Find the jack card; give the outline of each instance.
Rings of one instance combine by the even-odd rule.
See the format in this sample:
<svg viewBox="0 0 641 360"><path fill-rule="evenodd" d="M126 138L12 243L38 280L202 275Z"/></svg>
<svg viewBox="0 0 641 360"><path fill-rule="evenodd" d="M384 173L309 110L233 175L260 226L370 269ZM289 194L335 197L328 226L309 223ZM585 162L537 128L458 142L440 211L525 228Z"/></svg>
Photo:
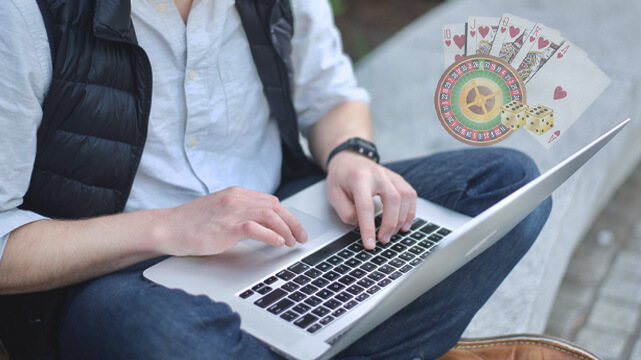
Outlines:
<svg viewBox="0 0 641 360"><path fill-rule="evenodd" d="M499 27L500 17L469 17L468 21L467 56L476 54L489 55L494 39Z"/></svg>

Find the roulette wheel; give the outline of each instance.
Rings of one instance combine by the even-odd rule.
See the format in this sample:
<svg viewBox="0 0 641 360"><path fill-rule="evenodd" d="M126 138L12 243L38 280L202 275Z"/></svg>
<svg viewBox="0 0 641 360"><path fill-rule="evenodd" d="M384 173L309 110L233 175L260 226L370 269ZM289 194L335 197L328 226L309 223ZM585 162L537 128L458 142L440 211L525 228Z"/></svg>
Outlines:
<svg viewBox="0 0 641 360"><path fill-rule="evenodd" d="M513 132L501 122L501 107L505 104L514 101L526 103L526 93L524 84L514 68L502 59L489 55L475 55L461 58L450 66L444 73L438 83L435 95L435 105L438 118L443 127L455 138L470 145L490 145L501 141L507 137Z"/></svg>

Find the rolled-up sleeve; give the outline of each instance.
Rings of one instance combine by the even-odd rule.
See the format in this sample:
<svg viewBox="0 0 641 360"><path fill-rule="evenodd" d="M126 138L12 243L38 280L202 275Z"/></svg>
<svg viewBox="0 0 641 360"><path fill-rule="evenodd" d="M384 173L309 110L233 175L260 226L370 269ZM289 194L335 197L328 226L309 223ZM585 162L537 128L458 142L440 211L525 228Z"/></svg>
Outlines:
<svg viewBox="0 0 641 360"><path fill-rule="evenodd" d="M331 8L327 0L295 0L291 2L294 15L294 27L292 59L294 70L294 105L298 114L299 128L304 136L319 119L336 106L344 102L354 100L369 102L369 95L365 89L358 87L354 74L351 61L342 51L342 44L338 31L335 27Z"/></svg>
<svg viewBox="0 0 641 360"><path fill-rule="evenodd" d="M49 48L43 21L35 1L31 2L13 0L1 2L0 8L0 72L0 162L2 169L0 173L0 261L11 231L26 224L44 218L36 213L19 209L29 184L36 152L37 131L42 117L42 104L51 72Z"/></svg>

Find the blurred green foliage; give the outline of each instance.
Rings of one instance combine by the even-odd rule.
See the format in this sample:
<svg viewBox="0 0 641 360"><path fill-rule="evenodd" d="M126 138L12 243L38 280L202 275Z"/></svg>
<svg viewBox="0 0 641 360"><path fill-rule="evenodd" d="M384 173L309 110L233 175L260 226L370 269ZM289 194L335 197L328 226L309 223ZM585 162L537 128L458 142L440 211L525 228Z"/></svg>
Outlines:
<svg viewBox="0 0 641 360"><path fill-rule="evenodd" d="M331 6L333 10L334 16L338 16L342 15L345 11L346 7L345 0L329 0Z"/></svg>

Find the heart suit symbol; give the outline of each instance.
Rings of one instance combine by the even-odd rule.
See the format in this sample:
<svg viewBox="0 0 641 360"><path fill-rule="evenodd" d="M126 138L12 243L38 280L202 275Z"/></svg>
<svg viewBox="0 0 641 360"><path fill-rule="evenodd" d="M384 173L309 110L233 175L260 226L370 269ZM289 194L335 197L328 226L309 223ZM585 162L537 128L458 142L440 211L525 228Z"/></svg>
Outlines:
<svg viewBox="0 0 641 360"><path fill-rule="evenodd" d="M479 28L479 32L484 39L489 32L490 28L486 26L482 26L480 27Z"/></svg>
<svg viewBox="0 0 641 360"><path fill-rule="evenodd" d="M446 40L445 43L447 47L448 45L448 48L451 44L451 40Z"/></svg>
<svg viewBox="0 0 641 360"><path fill-rule="evenodd" d="M554 94L553 99L555 100L559 100L564 98L567 96L567 92L563 90L561 86L557 86L554 91Z"/></svg>
<svg viewBox="0 0 641 360"><path fill-rule="evenodd" d="M512 26L510 26L509 32L511 37L513 38L520 34L520 29L516 27Z"/></svg>
<svg viewBox="0 0 641 360"><path fill-rule="evenodd" d="M539 49L542 49L546 47L550 42L542 37L540 37L538 41L538 45Z"/></svg>
<svg viewBox="0 0 641 360"><path fill-rule="evenodd" d="M454 42L461 50L465 44L465 36L463 35L455 35L453 41L454 39Z"/></svg>

